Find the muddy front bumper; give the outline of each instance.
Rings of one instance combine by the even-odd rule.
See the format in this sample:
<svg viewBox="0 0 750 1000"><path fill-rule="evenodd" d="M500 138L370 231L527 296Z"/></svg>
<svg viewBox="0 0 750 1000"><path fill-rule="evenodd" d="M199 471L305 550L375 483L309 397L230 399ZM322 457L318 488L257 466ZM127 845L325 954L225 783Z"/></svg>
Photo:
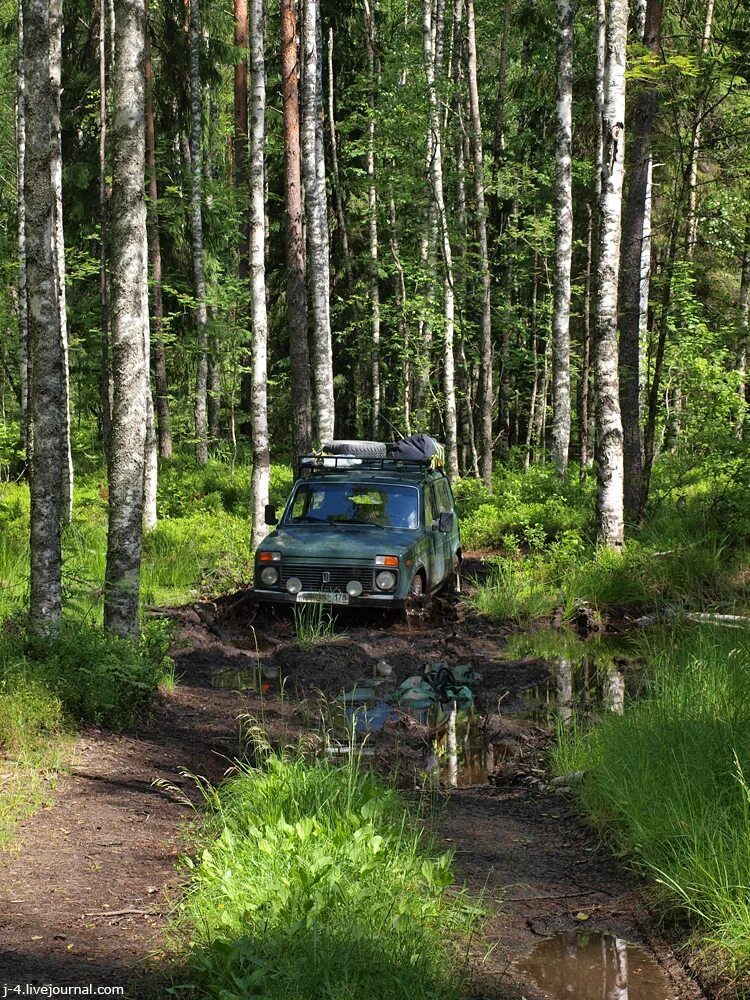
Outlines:
<svg viewBox="0 0 750 1000"><path fill-rule="evenodd" d="M334 600L332 595L321 593L319 603L332 608L353 608L363 607L400 610L406 606L406 599L392 594L370 594L354 597L347 594L336 594ZM298 601L299 595L276 589L270 589L254 587L250 592L253 599L259 602L268 602L279 603L301 607L319 602L308 598Z"/></svg>

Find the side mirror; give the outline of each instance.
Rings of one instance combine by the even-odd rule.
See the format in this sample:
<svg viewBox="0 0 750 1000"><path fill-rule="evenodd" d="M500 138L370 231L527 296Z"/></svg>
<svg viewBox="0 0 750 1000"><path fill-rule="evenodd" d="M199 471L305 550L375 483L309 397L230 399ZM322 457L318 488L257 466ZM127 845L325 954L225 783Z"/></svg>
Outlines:
<svg viewBox="0 0 750 1000"><path fill-rule="evenodd" d="M278 522L278 517L276 511L275 505L271 504L266 504L264 510L264 520L266 525L275 526Z"/></svg>
<svg viewBox="0 0 750 1000"><path fill-rule="evenodd" d="M438 525L438 530L442 533L449 533L453 530L454 524L454 512L444 512L439 514Z"/></svg>

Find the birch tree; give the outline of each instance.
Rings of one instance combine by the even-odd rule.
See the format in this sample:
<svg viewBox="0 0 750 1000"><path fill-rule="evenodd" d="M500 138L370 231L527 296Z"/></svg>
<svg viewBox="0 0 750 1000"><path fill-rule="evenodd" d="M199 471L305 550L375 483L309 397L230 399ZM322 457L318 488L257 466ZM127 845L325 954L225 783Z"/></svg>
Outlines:
<svg viewBox="0 0 750 1000"><path fill-rule="evenodd" d="M56 209L53 182L55 96L50 66L50 12L47 0L24 0L22 7L25 125L25 152L23 197L25 205L25 248L27 276L29 352L30 357L29 408L31 435L30 476L30 621L34 631L49 631L59 621L62 605L61 570L61 519L63 507L63 462L66 448L65 425L65 355L60 327L55 237Z"/></svg>
<svg viewBox="0 0 750 1000"><path fill-rule="evenodd" d="M65 437L62 484L63 494L62 518L65 525L72 519L73 497L73 466L71 442L70 398L66 293L66 269L63 215L61 104L62 82L62 49L63 15L62 0L50 0L49 15L50 72L53 98L52 131L52 182L55 199L54 248L57 289L57 304L60 315L60 334L62 342L64 361L63 391L64 395L64 431Z"/></svg>
<svg viewBox="0 0 750 1000"><path fill-rule="evenodd" d="M643 253L650 207L652 158L651 153L651 139L656 111L657 98L654 85L641 82L634 102L633 137L628 156L628 187L624 210L619 300L620 322L619 365L619 390L623 429L624 475L624 509L626 520L631 521L637 518L641 502L643 471L643 445L641 424L640 379L641 327L643 288ZM660 51L661 0L649 0L645 14L644 41L658 59Z"/></svg>
<svg viewBox="0 0 750 1000"><path fill-rule="evenodd" d="M444 5L439 5L434 19L430 0L424 0L423 11L423 42L425 67L427 80L429 127L432 145L432 155L429 168L429 179L432 199L434 203L442 251L444 271L444 335L443 368L444 421L447 473L452 480L458 477L457 428L454 347L455 305L453 259L447 223L444 193L442 155L442 132L436 82L436 67L440 65L443 31L440 10L444 20Z"/></svg>
<svg viewBox="0 0 750 1000"><path fill-rule="evenodd" d="M109 337L109 252L109 198L107 178L108 82L107 71L107 5L100 1L99 10L99 149L100 257L101 352L101 370L99 391L101 414L101 429L105 454L109 453L111 430L111 383Z"/></svg>
<svg viewBox="0 0 750 1000"><path fill-rule="evenodd" d="M371 423L372 437L377 439L380 427L381 389L380 354L381 317L378 267L379 247L377 214L378 210L375 171L375 128L376 56L375 52L376 36L374 13L368 0L363 0L366 32L369 89L368 96L368 130L366 164L368 185L369 272L372 338L371 343L371 360L372 396Z"/></svg>
<svg viewBox="0 0 750 1000"><path fill-rule="evenodd" d="M307 305L301 171L300 124L296 0L281 0L281 76L284 134L284 180L285 202L284 224L286 267L286 309L291 371L293 452L297 455L309 452L312 446L312 423L309 349L307 337Z"/></svg>
<svg viewBox="0 0 750 1000"><path fill-rule="evenodd" d="M201 30L201 17L200 0L190 0L189 32L190 36L190 85L191 109L190 147L192 252L194 285L196 302L195 315L197 342L197 358L194 409L196 444L196 459L199 465L205 465L208 459L207 394L208 366L208 323L203 235L202 199L203 183L202 146L202 94L200 70Z"/></svg>
<svg viewBox="0 0 750 1000"><path fill-rule="evenodd" d="M553 413L552 436L552 460L561 479L567 474L571 427L570 342L571 269L573 236L572 143L573 37L573 0L557 0L558 23L557 32L557 109L555 197L556 223L554 272L554 298L552 322L552 401Z"/></svg>
<svg viewBox="0 0 750 1000"><path fill-rule="evenodd" d="M149 384L145 332L148 313L145 183L145 0L115 0L115 58L113 74L113 162L111 219L113 400L112 434L109 467L109 514L104 616L105 626L116 634L137 638L144 495L144 475Z"/></svg>
<svg viewBox="0 0 750 1000"><path fill-rule="evenodd" d="M688 189L685 244L685 250L687 258L692 260L697 239L697 203L698 171L702 137L702 127L705 108L701 102L696 109L692 127L690 146L688 156ZM711 39L713 28L713 20L715 0L707 0L703 29L700 45L700 58L704 57Z"/></svg>
<svg viewBox="0 0 750 1000"><path fill-rule="evenodd" d="M335 418L334 409L333 370L330 312L330 259L322 136L322 96L319 67L320 52L318 43L320 8L320 0L304 0L303 40L304 54L302 93L303 108L302 125L302 157L304 173L307 228L309 276L312 302L313 324L311 344L314 399L315 432L319 445L333 438Z"/></svg>
<svg viewBox="0 0 750 1000"><path fill-rule="evenodd" d="M19 331L19 373L21 422L20 445L27 461L30 454L29 421L29 344L26 253L25 170L26 140L24 38L23 19L23 4L19 4L18 13L16 112L16 181L17 231L18 253L18 309Z"/></svg>
<svg viewBox="0 0 750 1000"><path fill-rule="evenodd" d="M267 533L264 515L269 499L270 461L267 404L267 356L268 326L266 305L265 256L265 165L264 159L266 94L264 46L264 0L250 0L250 41L252 86L250 116L250 264L252 295L252 438L253 445L252 492L252 544L255 548Z"/></svg>
<svg viewBox="0 0 750 1000"><path fill-rule="evenodd" d="M594 365L596 380L597 537L600 544L610 547L621 547L624 539L623 503L623 456L622 427L619 400L617 337L617 299L621 234L622 194L624 173L625 67L627 31L627 0L607 0L606 54L603 118L604 149L601 194L599 204L599 223L596 284Z"/></svg>
<svg viewBox="0 0 750 1000"><path fill-rule="evenodd" d="M480 344L479 393L481 403L480 424L481 473L487 490L492 490L493 449L493 369L491 299L491 278L488 245L482 131L477 72L477 54L474 0L467 0L468 81L469 87L469 98L473 137L474 180L482 294L482 310Z"/></svg>

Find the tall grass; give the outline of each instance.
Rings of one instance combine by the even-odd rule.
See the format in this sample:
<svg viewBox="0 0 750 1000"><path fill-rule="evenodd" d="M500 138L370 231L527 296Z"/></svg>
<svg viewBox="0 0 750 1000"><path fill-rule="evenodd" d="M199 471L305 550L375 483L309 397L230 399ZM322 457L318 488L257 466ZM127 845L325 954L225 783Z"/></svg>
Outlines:
<svg viewBox="0 0 750 1000"><path fill-rule="evenodd" d="M214 998L261 996L267 1000L309 1000L313 998L374 1000L458 997L463 968L459 948L478 913L452 890L451 853L440 852L418 828L398 792L361 767L353 756L341 766L294 756L269 755L260 769L244 768L209 798L213 809L209 840L198 861L190 864L191 882L180 911L180 924L191 940L188 969L174 991L180 996L197 995Z"/></svg>
<svg viewBox="0 0 750 1000"><path fill-rule="evenodd" d="M561 730L554 760L557 771L585 770L587 776L577 793L586 812L658 885L664 902L685 909L700 924L702 940L750 986L750 745L750 633L711 627L671 630L643 640L641 651L653 669L653 678L644 697L622 715L605 715L594 730Z"/></svg>

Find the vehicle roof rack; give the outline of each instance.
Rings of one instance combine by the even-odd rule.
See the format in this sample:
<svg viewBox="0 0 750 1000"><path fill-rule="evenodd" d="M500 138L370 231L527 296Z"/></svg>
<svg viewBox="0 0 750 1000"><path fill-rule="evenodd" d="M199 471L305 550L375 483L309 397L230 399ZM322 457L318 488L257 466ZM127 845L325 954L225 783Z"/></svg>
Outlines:
<svg viewBox="0 0 750 1000"><path fill-rule="evenodd" d="M393 472L403 471L417 473L434 469L439 470L442 466L436 466L432 458L417 459L405 459L389 457L372 458L346 455L310 454L300 456L297 461L296 476L300 478L313 474L335 474L343 471L352 472L370 472L374 471Z"/></svg>

